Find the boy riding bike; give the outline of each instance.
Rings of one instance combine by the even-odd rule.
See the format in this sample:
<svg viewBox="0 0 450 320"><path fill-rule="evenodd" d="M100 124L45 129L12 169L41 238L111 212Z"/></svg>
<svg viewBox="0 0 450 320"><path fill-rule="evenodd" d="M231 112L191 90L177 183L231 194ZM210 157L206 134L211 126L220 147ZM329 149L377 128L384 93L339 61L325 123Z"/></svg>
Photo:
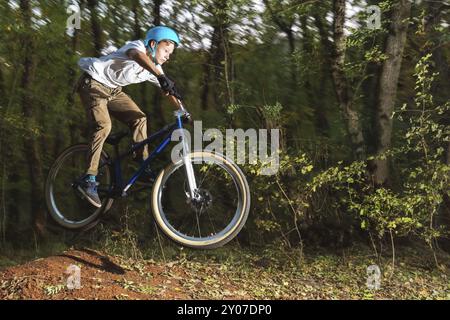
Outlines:
<svg viewBox="0 0 450 320"><path fill-rule="evenodd" d="M155 26L148 31L144 40L131 41L113 53L97 58L81 58L77 64L84 72L79 81L77 91L87 112L89 122L93 129L88 154L88 167L83 182L78 189L94 207L101 207L101 202L97 192L98 183L96 177L103 145L111 130L111 122L110 115L129 126L132 132L133 143L137 143L147 138L147 125L146 116L129 96L122 91L122 86L148 81L160 87L165 94L179 98L181 97L173 82L164 73L161 66L168 61L171 55L180 42L178 34L171 28L164 26ZM148 151L146 146L136 154L136 161L141 162L148 157ZM144 179L152 177L149 169L143 175Z"/></svg>
<svg viewBox="0 0 450 320"><path fill-rule="evenodd" d="M77 89L94 130L90 142L73 144L62 151L51 165L45 184L45 199L51 217L61 226L70 230L88 230L101 221L101 216L110 210L115 200L143 190L150 195L151 211L156 224L168 238L181 245L193 248L210 249L220 247L232 240L244 226L249 215L251 199L249 185L243 172L232 160L219 153L206 150L190 151L189 137L183 129L183 124L192 121L173 82L165 76L161 67L168 59L179 42L178 34L168 27L158 26L149 30L144 40L133 41L111 54L97 58L81 58L78 64L85 72L80 79ZM177 107L174 113L175 120L147 137L147 127L145 115L133 101L122 90L123 86L144 81L149 81L159 86ZM134 144L124 152L119 152L118 144L123 134L108 137L111 129L110 114L130 127L133 135ZM159 157L165 149L169 147L176 130L182 147L172 149L179 157L170 161L154 176L149 164ZM122 175L121 162L133 153L140 166L129 178ZM133 188L133 184L146 174L145 182L154 177L151 189L146 185L141 188ZM115 147L111 158L102 147L105 142ZM159 140L159 146L147 151L147 145ZM100 188L97 181L103 183Z"/></svg>

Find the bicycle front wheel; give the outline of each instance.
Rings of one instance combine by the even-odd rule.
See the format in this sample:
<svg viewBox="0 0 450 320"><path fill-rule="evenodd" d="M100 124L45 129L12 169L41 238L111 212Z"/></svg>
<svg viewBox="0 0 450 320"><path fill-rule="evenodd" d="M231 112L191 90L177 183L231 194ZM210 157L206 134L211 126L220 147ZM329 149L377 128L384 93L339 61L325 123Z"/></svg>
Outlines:
<svg viewBox="0 0 450 320"><path fill-rule="evenodd" d="M62 226L69 229L79 229L87 226L98 218L100 214L108 210L112 206L113 199L108 198L108 193L112 186L112 173L108 165L101 165L106 162L108 158L107 154L103 150L102 152L97 180L100 184L97 191L102 202L102 208L93 207L78 191L78 186L82 179L87 166L89 145L81 144L69 147L60 154L52 166L47 177L45 191L47 207L53 219Z"/></svg>
<svg viewBox="0 0 450 320"><path fill-rule="evenodd" d="M229 159L219 154L208 152L192 152L190 156L197 184L196 194L200 197L196 200L191 200L184 164L181 160L176 163L172 163L160 172L152 189L152 209L156 222L162 231L171 239L184 246L203 249L210 249L222 246L234 238L242 228L247 220L250 207L250 192L246 178L238 166Z"/></svg>

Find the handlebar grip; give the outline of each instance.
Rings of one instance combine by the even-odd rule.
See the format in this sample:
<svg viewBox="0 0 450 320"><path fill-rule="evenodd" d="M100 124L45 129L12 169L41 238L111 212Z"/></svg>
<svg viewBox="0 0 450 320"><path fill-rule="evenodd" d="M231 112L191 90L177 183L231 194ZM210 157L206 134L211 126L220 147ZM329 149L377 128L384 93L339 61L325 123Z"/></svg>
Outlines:
<svg viewBox="0 0 450 320"><path fill-rule="evenodd" d="M174 96L170 95L169 94L169 99L171 99L174 104L178 106L181 110L184 110L184 108L180 100Z"/></svg>

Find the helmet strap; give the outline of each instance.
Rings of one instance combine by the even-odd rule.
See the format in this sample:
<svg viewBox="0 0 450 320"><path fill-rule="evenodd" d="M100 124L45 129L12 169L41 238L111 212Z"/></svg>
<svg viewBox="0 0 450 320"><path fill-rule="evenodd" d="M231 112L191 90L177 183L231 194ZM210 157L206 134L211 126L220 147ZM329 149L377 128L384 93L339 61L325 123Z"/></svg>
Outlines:
<svg viewBox="0 0 450 320"><path fill-rule="evenodd" d="M150 42L152 41L149 41L147 46L150 52L150 56L152 60L155 64L156 65L160 65L157 62L156 57L156 53L158 44L155 40L155 45L154 49L151 47Z"/></svg>

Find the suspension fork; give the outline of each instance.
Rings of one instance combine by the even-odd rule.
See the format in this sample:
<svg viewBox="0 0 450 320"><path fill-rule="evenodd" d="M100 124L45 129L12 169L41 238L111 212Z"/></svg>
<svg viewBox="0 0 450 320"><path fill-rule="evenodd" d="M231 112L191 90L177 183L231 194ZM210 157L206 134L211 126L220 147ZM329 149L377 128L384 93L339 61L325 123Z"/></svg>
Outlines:
<svg viewBox="0 0 450 320"><path fill-rule="evenodd" d="M184 133L184 130L181 130L182 148L183 146L182 153L182 159L185 169L186 174L188 181L189 187L189 191L191 199L196 199L198 196L197 189L197 185L193 168L190 156L190 151L189 144ZM182 124L181 116L183 115L183 112L178 111L176 112L178 124L179 129L183 129Z"/></svg>

